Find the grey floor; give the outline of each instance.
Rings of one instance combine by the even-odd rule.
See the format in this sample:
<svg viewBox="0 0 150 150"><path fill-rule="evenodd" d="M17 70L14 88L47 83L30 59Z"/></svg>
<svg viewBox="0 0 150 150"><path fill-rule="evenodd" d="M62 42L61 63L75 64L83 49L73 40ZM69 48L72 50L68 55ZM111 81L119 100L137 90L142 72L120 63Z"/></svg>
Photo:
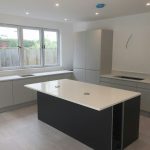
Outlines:
<svg viewBox="0 0 150 150"><path fill-rule="evenodd" d="M0 150L91 150L90 148L83 144L70 137L38 120L37 118L37 114L36 105L31 106L23 108L8 112L2 113L0 115ZM136 142L129 146L126 150L150 150L150 118L142 116L141 115L140 122L140 138Z"/></svg>

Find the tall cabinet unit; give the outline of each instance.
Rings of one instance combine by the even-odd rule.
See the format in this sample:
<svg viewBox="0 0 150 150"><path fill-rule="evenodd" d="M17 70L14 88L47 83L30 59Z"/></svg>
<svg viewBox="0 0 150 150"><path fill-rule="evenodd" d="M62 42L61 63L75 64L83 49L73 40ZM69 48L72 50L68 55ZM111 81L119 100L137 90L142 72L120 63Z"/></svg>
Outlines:
<svg viewBox="0 0 150 150"><path fill-rule="evenodd" d="M75 43L74 62L74 76L76 80L92 83L94 83L98 84L99 82L99 78L100 74L110 73L111 72L112 64L112 52L113 36L113 32L110 30L105 30L98 29L94 30L91 30L79 32L75 33Z"/></svg>

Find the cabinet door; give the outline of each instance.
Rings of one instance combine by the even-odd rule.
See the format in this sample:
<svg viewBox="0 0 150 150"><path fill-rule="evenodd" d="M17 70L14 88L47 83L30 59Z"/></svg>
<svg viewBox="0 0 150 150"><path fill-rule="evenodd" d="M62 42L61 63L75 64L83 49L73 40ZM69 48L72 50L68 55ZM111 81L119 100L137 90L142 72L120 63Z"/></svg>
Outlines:
<svg viewBox="0 0 150 150"><path fill-rule="evenodd" d="M49 79L49 81L63 79L73 79L73 73L68 73L66 74L62 74L52 75L48 77Z"/></svg>
<svg viewBox="0 0 150 150"><path fill-rule="evenodd" d="M99 81L100 76L99 78L100 74L99 71L85 70L85 81L89 83L99 84L99 83L100 79Z"/></svg>
<svg viewBox="0 0 150 150"><path fill-rule="evenodd" d="M74 69L74 76L75 80L82 81L84 82L85 80L85 70L83 69Z"/></svg>
<svg viewBox="0 0 150 150"><path fill-rule="evenodd" d="M1 108L13 105L13 100L12 95L13 97L12 90L12 81L4 81L2 82L1 80L0 85L0 108Z"/></svg>
<svg viewBox="0 0 150 150"><path fill-rule="evenodd" d="M35 83L48 81L49 80L47 76L46 77L42 77L28 78L24 79L16 80L13 81L13 92L14 104L19 104L35 100L37 99L36 92L36 91L29 89L25 87L24 86L24 85L29 84Z"/></svg>
<svg viewBox="0 0 150 150"><path fill-rule="evenodd" d="M101 30L90 30L92 31L87 31L86 34L86 53L85 68L88 69L96 70L100 70L100 58L101 42Z"/></svg>
<svg viewBox="0 0 150 150"><path fill-rule="evenodd" d="M79 32L75 34L75 44L74 59L74 68L78 68L82 69L85 68L85 32Z"/></svg>
<svg viewBox="0 0 150 150"><path fill-rule="evenodd" d="M100 85L105 86L112 87L114 86L110 83L104 82L100 82Z"/></svg>
<svg viewBox="0 0 150 150"><path fill-rule="evenodd" d="M139 90L137 91L141 93L141 110L147 111L150 112L150 90L149 89L145 89L140 88L136 89Z"/></svg>
<svg viewBox="0 0 150 150"><path fill-rule="evenodd" d="M124 85L112 84L113 87L116 88L130 91L135 91L136 93L136 90L137 92L136 87L128 86Z"/></svg>
<svg viewBox="0 0 150 150"><path fill-rule="evenodd" d="M115 83L103 82L101 80L100 85L102 85L111 87L125 90L134 91L136 92L137 91L136 87L129 86L116 84Z"/></svg>

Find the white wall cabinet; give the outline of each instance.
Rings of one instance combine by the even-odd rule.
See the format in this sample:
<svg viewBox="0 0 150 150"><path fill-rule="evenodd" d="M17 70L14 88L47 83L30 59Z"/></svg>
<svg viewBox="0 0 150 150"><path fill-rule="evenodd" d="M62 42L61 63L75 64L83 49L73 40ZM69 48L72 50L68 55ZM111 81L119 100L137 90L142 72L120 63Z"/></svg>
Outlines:
<svg viewBox="0 0 150 150"><path fill-rule="evenodd" d="M12 95L13 97L12 90L12 81L4 81L0 82L0 108L7 107L13 105L13 99Z"/></svg>
<svg viewBox="0 0 150 150"><path fill-rule="evenodd" d="M79 32L78 31L75 35L75 43L74 62L74 75L76 80L93 83L99 84L99 78L96 78L101 74L105 73L109 73L111 72L112 64L112 52L113 36L113 32L109 30L105 30L97 29L95 30L91 30ZM82 71L79 69L83 69Z"/></svg>

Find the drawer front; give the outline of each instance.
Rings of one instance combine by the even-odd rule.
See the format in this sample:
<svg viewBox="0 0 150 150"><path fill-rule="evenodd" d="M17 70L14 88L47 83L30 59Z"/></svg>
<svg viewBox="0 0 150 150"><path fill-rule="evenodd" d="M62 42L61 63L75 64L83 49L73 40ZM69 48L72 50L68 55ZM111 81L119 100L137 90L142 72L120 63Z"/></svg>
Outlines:
<svg viewBox="0 0 150 150"><path fill-rule="evenodd" d="M137 82L137 87L140 88L146 89L150 90L150 83L145 83L139 82L138 84Z"/></svg>

